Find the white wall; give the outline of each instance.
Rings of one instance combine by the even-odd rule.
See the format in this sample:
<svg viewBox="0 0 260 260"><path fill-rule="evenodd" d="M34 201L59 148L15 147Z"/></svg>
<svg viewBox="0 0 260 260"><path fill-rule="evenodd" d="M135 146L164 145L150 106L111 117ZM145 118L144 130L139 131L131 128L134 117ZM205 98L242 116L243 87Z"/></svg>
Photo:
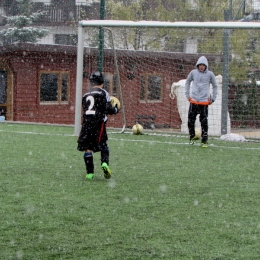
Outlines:
<svg viewBox="0 0 260 260"><path fill-rule="evenodd" d="M253 0L252 6L254 10L255 11L259 11L260 9L260 0Z"/></svg>
<svg viewBox="0 0 260 260"><path fill-rule="evenodd" d="M198 42L197 38L192 38L188 37L186 40L184 48L184 52L187 53L197 53Z"/></svg>
<svg viewBox="0 0 260 260"><path fill-rule="evenodd" d="M98 3L101 1L99 0L75 0L75 4L78 5L82 5L80 4L84 5L84 4L88 5L94 3ZM32 0L32 2L36 2L34 3L38 2L46 4L51 4L52 0Z"/></svg>
<svg viewBox="0 0 260 260"><path fill-rule="evenodd" d="M6 15L6 13L3 7L0 7L0 14L2 15Z"/></svg>
<svg viewBox="0 0 260 260"><path fill-rule="evenodd" d="M94 3L98 3L101 1L99 0L84 0L86 1L82 0L75 0L76 5L85 5L83 4L88 5Z"/></svg>
<svg viewBox="0 0 260 260"><path fill-rule="evenodd" d="M197 9L197 4L195 0L187 0L187 1L191 6L193 9Z"/></svg>
<svg viewBox="0 0 260 260"><path fill-rule="evenodd" d="M51 4L51 0L32 0L32 2L37 3L38 2L46 4Z"/></svg>
<svg viewBox="0 0 260 260"><path fill-rule="evenodd" d="M49 34L46 36L40 39L39 40L37 43L44 44L55 44L55 34L69 34L69 35L73 34L77 34L75 28L68 26L56 26L52 27L45 27L43 28L49 29Z"/></svg>

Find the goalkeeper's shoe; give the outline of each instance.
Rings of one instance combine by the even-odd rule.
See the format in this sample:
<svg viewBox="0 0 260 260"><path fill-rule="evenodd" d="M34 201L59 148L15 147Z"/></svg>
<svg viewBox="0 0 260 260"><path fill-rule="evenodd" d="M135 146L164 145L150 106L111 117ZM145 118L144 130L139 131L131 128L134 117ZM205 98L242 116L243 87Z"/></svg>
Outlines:
<svg viewBox="0 0 260 260"><path fill-rule="evenodd" d="M94 174L93 173L89 173L86 175L86 179L90 179L90 180L94 178Z"/></svg>
<svg viewBox="0 0 260 260"><path fill-rule="evenodd" d="M195 139L193 137L191 140L190 138L189 145L194 145L194 141Z"/></svg>
<svg viewBox="0 0 260 260"><path fill-rule="evenodd" d="M201 147L204 148L208 148L208 144L206 143L201 143Z"/></svg>
<svg viewBox="0 0 260 260"><path fill-rule="evenodd" d="M109 167L107 163L103 162L101 166L102 169L104 173L104 177L107 179L110 179L111 177L112 172Z"/></svg>

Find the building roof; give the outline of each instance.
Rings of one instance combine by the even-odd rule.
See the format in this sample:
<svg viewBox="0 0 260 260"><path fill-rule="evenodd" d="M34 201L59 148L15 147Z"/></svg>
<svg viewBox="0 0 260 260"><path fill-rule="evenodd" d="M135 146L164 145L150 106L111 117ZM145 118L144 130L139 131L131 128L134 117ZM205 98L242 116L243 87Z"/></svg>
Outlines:
<svg viewBox="0 0 260 260"><path fill-rule="evenodd" d="M77 55L77 46L67 45L61 45L29 43L16 43L10 44L0 46L0 54L12 54L23 53L23 55L30 53L31 54L45 53L54 54ZM130 54L132 58L138 57L141 58L148 58L157 59L157 58L181 60L188 62L192 61L197 60L200 56L205 55L210 62L223 62L223 55L207 54L193 54L177 52L150 51L130 50L116 49L116 54L118 58L125 57L126 53ZM98 49L94 48L84 47L84 55L98 55ZM104 51L106 55L113 57L114 53L113 49L105 49Z"/></svg>

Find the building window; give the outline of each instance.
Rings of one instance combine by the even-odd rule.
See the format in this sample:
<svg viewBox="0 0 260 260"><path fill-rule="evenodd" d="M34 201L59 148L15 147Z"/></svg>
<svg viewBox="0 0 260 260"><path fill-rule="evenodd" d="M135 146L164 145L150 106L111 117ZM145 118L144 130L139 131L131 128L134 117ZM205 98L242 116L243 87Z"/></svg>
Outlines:
<svg viewBox="0 0 260 260"><path fill-rule="evenodd" d="M77 35L75 34L55 34L55 44L66 45L77 45Z"/></svg>
<svg viewBox="0 0 260 260"><path fill-rule="evenodd" d="M7 71L0 71L0 105L3 104L5 105L6 104L7 94L6 96L7 90Z"/></svg>
<svg viewBox="0 0 260 260"><path fill-rule="evenodd" d="M7 71L0 71L0 116L6 116L7 102Z"/></svg>
<svg viewBox="0 0 260 260"><path fill-rule="evenodd" d="M155 75L141 75L141 83L140 96L140 100L145 101L159 101L161 100L162 84L162 80L161 76Z"/></svg>
<svg viewBox="0 0 260 260"><path fill-rule="evenodd" d="M65 72L41 72L40 75L40 103L49 104L67 104L69 101L69 73Z"/></svg>
<svg viewBox="0 0 260 260"><path fill-rule="evenodd" d="M116 75L115 75L111 73L107 73L105 72L103 73L104 77L104 89L112 96L117 96L117 80Z"/></svg>

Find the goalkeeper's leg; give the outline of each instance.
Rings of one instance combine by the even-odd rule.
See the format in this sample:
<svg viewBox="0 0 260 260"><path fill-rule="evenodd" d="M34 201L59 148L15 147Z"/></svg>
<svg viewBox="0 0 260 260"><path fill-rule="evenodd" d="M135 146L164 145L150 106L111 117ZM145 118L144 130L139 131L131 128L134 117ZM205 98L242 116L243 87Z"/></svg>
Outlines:
<svg viewBox="0 0 260 260"><path fill-rule="evenodd" d="M104 177L107 179L109 179L111 176L112 172L109 167L109 148L107 146L102 150L101 151L101 167L104 173Z"/></svg>
<svg viewBox="0 0 260 260"><path fill-rule="evenodd" d="M202 107L201 105L200 118L202 133L202 138L201 142L204 144L207 144L208 138L208 107L207 105L203 105Z"/></svg>
<svg viewBox="0 0 260 260"><path fill-rule="evenodd" d="M84 159L85 164L86 168L87 175L86 176L87 179L93 179L94 175L94 167L93 156L93 152L90 150L86 150L83 157Z"/></svg>
<svg viewBox="0 0 260 260"><path fill-rule="evenodd" d="M197 105L195 105L191 103L190 104L190 105L188 113L188 126L190 138L190 144L194 145L192 144L194 144L193 138L194 140L195 134L195 124L197 113Z"/></svg>
<svg viewBox="0 0 260 260"><path fill-rule="evenodd" d="M101 164L105 162L106 163L109 165L109 148L107 146L102 150L101 151Z"/></svg>

